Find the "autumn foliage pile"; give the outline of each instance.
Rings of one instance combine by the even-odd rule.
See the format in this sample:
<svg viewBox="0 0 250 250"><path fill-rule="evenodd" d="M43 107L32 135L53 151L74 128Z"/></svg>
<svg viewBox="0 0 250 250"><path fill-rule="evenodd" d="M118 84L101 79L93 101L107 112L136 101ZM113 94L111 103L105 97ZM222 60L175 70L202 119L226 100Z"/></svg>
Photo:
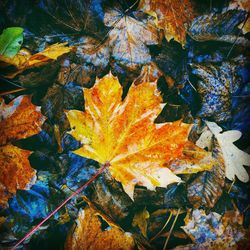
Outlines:
<svg viewBox="0 0 250 250"><path fill-rule="evenodd" d="M0 2L0 29L0 79L1 83L0 126L0 246L4 248L45 249L247 249L249 245L249 169L250 163L249 146L250 124L248 55L249 41L249 4L247 0L215 1L177 0L171 1L159 0L115 1L97 0L75 1L40 0L32 2L11 0Z"/></svg>

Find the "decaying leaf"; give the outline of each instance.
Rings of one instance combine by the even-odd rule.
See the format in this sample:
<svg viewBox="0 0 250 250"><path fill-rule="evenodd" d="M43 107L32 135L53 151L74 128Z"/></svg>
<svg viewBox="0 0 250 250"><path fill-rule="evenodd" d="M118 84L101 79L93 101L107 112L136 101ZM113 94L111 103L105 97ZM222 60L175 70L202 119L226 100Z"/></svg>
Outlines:
<svg viewBox="0 0 250 250"><path fill-rule="evenodd" d="M174 0L170 1L162 0L141 0L139 5L139 9L155 17L155 22L158 28L163 29L167 41L170 41L172 39L180 43L184 46L186 42L186 33L188 26L194 17L192 5L189 0Z"/></svg>
<svg viewBox="0 0 250 250"><path fill-rule="evenodd" d="M22 139L35 134L39 132L44 119L39 108L32 104L30 98L27 96L20 96L9 104L5 104L3 98L1 101L0 110L1 114L0 127L1 127L0 134L0 150L1 154L0 159L0 191L1 205L6 206L8 199L13 194L15 194L17 189L24 189L29 187L35 179L35 171L31 167L28 158L31 151L23 150L11 144L14 140Z"/></svg>
<svg viewBox="0 0 250 250"><path fill-rule="evenodd" d="M136 213L134 217L132 222L132 226L134 227L138 226L141 231L141 232L145 238L146 236L147 238L147 220L149 219L150 215L148 211L147 212L146 207L143 207L145 208L141 211Z"/></svg>
<svg viewBox="0 0 250 250"><path fill-rule="evenodd" d="M184 157L187 168L183 167L183 169L177 173L196 172L211 168L211 164L207 162L201 166L191 168L191 162L198 162L193 156L198 157L198 161L206 161L209 154L187 141L187 138L191 125L185 124L179 121L171 123L154 124L154 121L162 109L164 105L161 104L162 99L155 83L145 82L137 86L133 84L130 88L128 94L122 103L122 88L117 78L109 74L102 78L97 80L94 86L90 89L85 89L84 93L85 99L85 112L73 110L65 112L68 118L72 129L70 133L72 135L84 145L73 153L96 160L102 164L108 163L112 166L109 167L111 174L117 181L121 182L126 193L133 199L134 187L137 184L144 186L153 191L156 186L165 187L169 184L175 182L181 182L180 178L173 174L168 168L173 160L177 161ZM187 145L192 154L187 157L182 153Z"/></svg>
<svg viewBox="0 0 250 250"><path fill-rule="evenodd" d="M91 208L86 208L80 212L77 221L77 225L75 229L69 235L65 247L70 250L83 249L81 250L90 249L97 250L101 249L106 250L112 249L116 250L120 249L125 250L134 249L134 241L130 233L126 233L119 228L114 226L106 228L104 231L101 228L101 220L96 212Z"/></svg>
<svg viewBox="0 0 250 250"><path fill-rule="evenodd" d="M185 226L182 227L183 229L189 236L195 244L190 246L190 244L188 249L217 249L215 250L224 249L237 249L237 242L244 237L244 233L242 225L243 217L238 210L234 211L227 211L223 216L215 212L211 212L207 216L204 210L200 210L196 209L192 213L188 213L185 219ZM179 249L184 249L180 247Z"/></svg>
<svg viewBox="0 0 250 250"><path fill-rule="evenodd" d="M25 138L33 135L39 132L44 119L43 115L40 112L40 108L32 104L29 96L19 96L11 102L9 104L5 104L3 99L0 99L1 103L0 104L0 113L1 111L0 124L1 129L0 132L0 145L5 145L13 141Z"/></svg>
<svg viewBox="0 0 250 250"><path fill-rule="evenodd" d="M134 84L137 85L144 82L152 82L157 81L162 74L162 73L158 67L157 67L155 63L149 63L151 64L144 65L142 68L140 75L135 79Z"/></svg>
<svg viewBox="0 0 250 250"><path fill-rule="evenodd" d="M231 180L232 180L237 176L240 181L244 182L248 182L249 180L249 176L244 166L250 166L250 155L241 150L236 146L233 143L238 140L241 136L241 132L237 130L232 130L221 133L223 129L216 124L217 123L206 121L206 123L208 127L217 140L219 144L222 151L223 156L225 165L225 173L227 178Z"/></svg>
<svg viewBox="0 0 250 250"><path fill-rule="evenodd" d="M116 10L109 10L105 13L104 20L105 25L109 27L113 27L109 34L109 44L111 48L114 59L124 65L129 66L132 68L136 67L136 65L140 65L148 63L151 61L151 58L148 47L145 45L151 45L158 44L159 37L157 29L153 21L149 18L145 19L140 17L138 13L134 12L134 16L138 18L136 19Z"/></svg>
<svg viewBox="0 0 250 250"><path fill-rule="evenodd" d="M214 165L210 171L205 171L201 173L193 180L188 184L187 189L187 195L190 202L196 209L202 206L213 208L216 203L221 196L222 195L225 179L224 162L220 150L216 145L213 151L213 155L217 160Z"/></svg>
<svg viewBox="0 0 250 250"><path fill-rule="evenodd" d="M10 144L4 146L0 146L0 202L0 206L4 207L7 203L9 198L14 194L15 194L17 189L24 189L29 188L29 186L33 184L36 179L35 170L31 168L28 158L32 152L24 150Z"/></svg>
<svg viewBox="0 0 250 250"><path fill-rule="evenodd" d="M8 57L12 57L16 55L20 48L22 44L23 40L23 28L19 27L11 27L4 30L3 29L3 33L0 36L0 55L1 55Z"/></svg>
<svg viewBox="0 0 250 250"><path fill-rule="evenodd" d="M20 50L18 54L11 58L3 56L0 55L0 62L6 63L5 67L9 65L12 65L16 67L16 71L9 73L5 74L4 76L11 79L13 78L20 73L29 68L36 67L41 65L49 61L54 60L55 60L60 56L71 51L71 47L64 46L68 43L57 43L48 47L43 51L32 55L26 50Z"/></svg>
<svg viewBox="0 0 250 250"><path fill-rule="evenodd" d="M200 112L199 110L198 116L202 117L211 118L216 122L223 122L228 121L231 117L231 107L232 105L231 94L235 93L239 88L240 82L234 74L235 72L235 66L227 62L223 62L221 66L218 66L214 64L191 64L192 69L193 69L192 73L197 76L200 80L198 82L197 91L201 96L202 102L202 106Z"/></svg>
<svg viewBox="0 0 250 250"><path fill-rule="evenodd" d="M221 14L215 13L211 13L206 15L200 16L194 19L189 30L189 34L194 40L201 41L225 41L225 42L241 44L245 45L249 44L247 40L239 37L237 38L239 32L238 25L243 22L246 17L246 13L244 11L236 10L230 10Z"/></svg>

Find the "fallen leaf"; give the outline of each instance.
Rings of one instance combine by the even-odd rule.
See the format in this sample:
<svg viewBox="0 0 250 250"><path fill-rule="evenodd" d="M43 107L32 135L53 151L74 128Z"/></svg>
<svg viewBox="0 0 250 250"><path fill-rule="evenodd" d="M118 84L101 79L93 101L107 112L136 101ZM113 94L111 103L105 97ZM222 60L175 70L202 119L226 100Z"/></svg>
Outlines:
<svg viewBox="0 0 250 250"><path fill-rule="evenodd" d="M147 238L147 220L149 219L150 215L148 211L147 212L146 207L144 207L144 209L142 211L138 212L135 214L132 222L132 226L134 227L138 226L143 236Z"/></svg>
<svg viewBox="0 0 250 250"><path fill-rule="evenodd" d="M159 54L156 55L153 59L153 60L159 68L164 74L166 78L170 78L171 79L166 79L167 83L172 79L173 83L170 82L169 87L173 87L174 83L178 84L182 84L185 83L188 77L187 68L187 53L186 51L182 49L180 45L172 42L169 43L165 41L163 41L162 45L162 49L161 49Z"/></svg>
<svg viewBox="0 0 250 250"><path fill-rule="evenodd" d="M20 49L23 42L23 28L19 27L11 27L3 30L2 34L0 36L0 55L8 57L11 57L15 56Z"/></svg>
<svg viewBox="0 0 250 250"><path fill-rule="evenodd" d="M241 138L241 132L237 130L232 130L226 131L222 133L222 128L217 125L216 123L212 122L206 121L206 124L217 140L219 144L222 151L223 156L225 165L225 173L227 178L231 180L234 180L236 175L241 182L247 182L249 181L249 177L248 173L245 169L244 166L250 166L250 155L243 151L233 144L236 141Z"/></svg>
<svg viewBox="0 0 250 250"><path fill-rule="evenodd" d="M176 0L172 1L158 0L141 0L139 4L139 9L152 16L155 17L155 22L157 27L164 30L165 37L168 42L172 39L178 42L183 46L185 45L186 41L186 36L187 28L190 23L194 17L192 5L189 0Z"/></svg>
<svg viewBox="0 0 250 250"><path fill-rule="evenodd" d="M196 208L203 206L213 208L216 203L221 196L223 191L223 189L225 182L225 177L224 162L220 152L216 146L213 150L213 156L218 160L214 165L210 171L205 171L201 173L193 180L187 185L187 196L191 204Z"/></svg>
<svg viewBox="0 0 250 250"><path fill-rule="evenodd" d="M102 164L108 163L111 165L109 168L111 174L117 181L121 182L126 193L133 199L134 187L137 184L144 186L153 191L156 186L165 187L169 184L175 182L179 182L182 180L172 173L168 168L172 160L184 158L186 163L195 161L193 156L198 157L201 162L203 158L209 157L206 151L202 150L188 142L187 138L191 125L185 124L179 121L171 123L156 124L152 123L161 111L163 106L161 103L162 99L155 83L145 82L137 86L133 84L130 88L125 100L122 103L122 88L117 78L109 74L102 78L97 80L94 86L90 89L84 89L85 103L85 112L71 110L66 112L72 130L70 134L82 143L83 147L73 152L81 156L95 160ZM189 166L188 172L195 172L211 168L211 164L204 164L203 167L193 168ZM184 157L183 150L187 144L192 152L192 156ZM179 173L184 173L187 169L184 167Z"/></svg>
<svg viewBox="0 0 250 250"><path fill-rule="evenodd" d="M0 146L0 166L1 164L0 171L0 201L1 199L0 206L4 207L8 204L8 199L14 194L15 194L17 189L24 189L28 188L35 182L36 178L36 171L31 168L28 158L32 152L24 150L10 144L4 146Z"/></svg>
<svg viewBox="0 0 250 250"><path fill-rule="evenodd" d="M86 207L84 210L80 211L77 221L77 225L69 235L65 245L66 249L72 250L77 249L90 249L97 250L101 249L105 250L112 249L116 250L121 249L125 250L134 249L134 241L130 233L126 233L119 228L114 226L109 227L103 231L101 228L101 220L96 212L91 208Z"/></svg>
<svg viewBox="0 0 250 250"><path fill-rule="evenodd" d="M105 13L104 20L105 26L112 27L112 29L109 33L109 38L108 42L111 48L112 55L116 61L127 66L134 68L138 65L149 63L151 60L151 56L148 49L147 45L151 45L158 44L159 40L158 32L152 20L148 17L147 19L138 17L140 13L133 12L133 16L138 18L136 19L119 11L115 10L109 10Z"/></svg>
<svg viewBox="0 0 250 250"><path fill-rule="evenodd" d="M185 224L182 228L189 236L195 244L193 245L188 245L191 247L188 249L214 249L218 250L223 248L224 249L237 249L237 242L241 240L244 236L244 231L242 226L243 218L238 210L234 211L227 211L223 216L215 212L211 212L207 216L204 210L199 210L197 209L192 212L188 213L185 219Z"/></svg>
<svg viewBox="0 0 250 250"><path fill-rule="evenodd" d="M239 30L238 29L238 25L243 22L246 17L246 13L244 11L236 10L229 10L223 13L211 13L206 15L200 16L194 19L189 29L189 34L194 40L203 42L206 41L223 41L231 43L241 44L242 42L247 44L247 41L242 38L238 37Z"/></svg>
<svg viewBox="0 0 250 250"><path fill-rule="evenodd" d="M231 0L229 5L228 9L239 9L244 10L249 12L250 10L250 4L248 0Z"/></svg>
<svg viewBox="0 0 250 250"><path fill-rule="evenodd" d="M19 96L11 102L9 104L5 104L3 99L0 99L1 103L0 104L0 113L1 111L0 124L1 129L0 132L0 145L5 145L12 142L16 140L23 139L30 136L34 135L40 131L40 127L44 121L44 118L40 111L40 107L35 106L31 102L31 98L28 96Z"/></svg>
<svg viewBox="0 0 250 250"><path fill-rule="evenodd" d="M144 82L154 82L158 80L161 75L162 77L162 72L160 70L156 65L155 63L149 63L151 64L144 65L142 68L140 75L134 80L134 84L136 85L140 84Z"/></svg>
<svg viewBox="0 0 250 250"><path fill-rule="evenodd" d="M40 127L44 120L39 108L32 104L30 98L27 96L20 96L11 102L12 103L6 105L2 98L0 108L1 113L0 128L1 126L0 135L0 149L1 153L0 162L0 188L1 206L7 206L7 202L10 197L15 194L17 189L24 189L29 187L35 179L35 171L31 167L28 158L30 155L30 151L24 150L12 145L11 142L28 137L37 133L40 131Z"/></svg>
<svg viewBox="0 0 250 250"><path fill-rule="evenodd" d="M6 57L0 55L0 62L3 62L8 65L12 65L16 67L16 69L14 72L6 73L5 72L4 77L11 79L25 70L33 67L37 67L46 63L49 61L56 60L58 57L71 51L71 47L64 46L68 43L56 43L46 48L44 51L31 55L26 51L28 50L21 50L18 54L11 58Z"/></svg>
<svg viewBox="0 0 250 250"><path fill-rule="evenodd" d="M212 118L216 122L225 122L231 119L231 110L232 104L231 95L239 89L240 83L239 79L235 75L235 65L227 62L223 62L220 66L211 63L197 64L191 64L192 69L192 73L199 78L198 82L197 91L201 95L202 107L197 115L203 118Z"/></svg>

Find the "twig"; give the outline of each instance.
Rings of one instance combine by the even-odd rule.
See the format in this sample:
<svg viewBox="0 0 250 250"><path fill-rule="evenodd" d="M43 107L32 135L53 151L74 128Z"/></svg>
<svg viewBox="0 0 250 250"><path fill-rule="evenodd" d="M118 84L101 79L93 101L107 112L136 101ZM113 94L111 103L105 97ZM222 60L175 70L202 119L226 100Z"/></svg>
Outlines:
<svg viewBox="0 0 250 250"><path fill-rule="evenodd" d="M159 237L159 236L163 231L166 227L170 221L172 217L173 213L171 212L166 222L160 231L154 236L150 239L150 243L151 242L157 238Z"/></svg>
<svg viewBox="0 0 250 250"><path fill-rule="evenodd" d="M164 245L163 250L166 250L167 245L173 230L178 218L180 211L180 207L177 212L177 214L171 227L167 238Z"/></svg>

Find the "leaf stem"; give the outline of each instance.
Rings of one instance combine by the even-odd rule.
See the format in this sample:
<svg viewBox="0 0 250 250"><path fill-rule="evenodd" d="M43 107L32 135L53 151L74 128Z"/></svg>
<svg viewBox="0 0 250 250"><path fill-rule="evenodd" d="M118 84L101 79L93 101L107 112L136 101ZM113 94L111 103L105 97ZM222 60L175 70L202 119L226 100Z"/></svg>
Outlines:
<svg viewBox="0 0 250 250"><path fill-rule="evenodd" d="M86 187L98 177L104 170L110 166L110 163L108 162L104 164L100 170L83 185L74 192L66 199L54 210L44 219L38 224L34 227L22 238L10 249L13 250L15 249L28 238L32 235L48 220L56 213L69 201L78 194Z"/></svg>

